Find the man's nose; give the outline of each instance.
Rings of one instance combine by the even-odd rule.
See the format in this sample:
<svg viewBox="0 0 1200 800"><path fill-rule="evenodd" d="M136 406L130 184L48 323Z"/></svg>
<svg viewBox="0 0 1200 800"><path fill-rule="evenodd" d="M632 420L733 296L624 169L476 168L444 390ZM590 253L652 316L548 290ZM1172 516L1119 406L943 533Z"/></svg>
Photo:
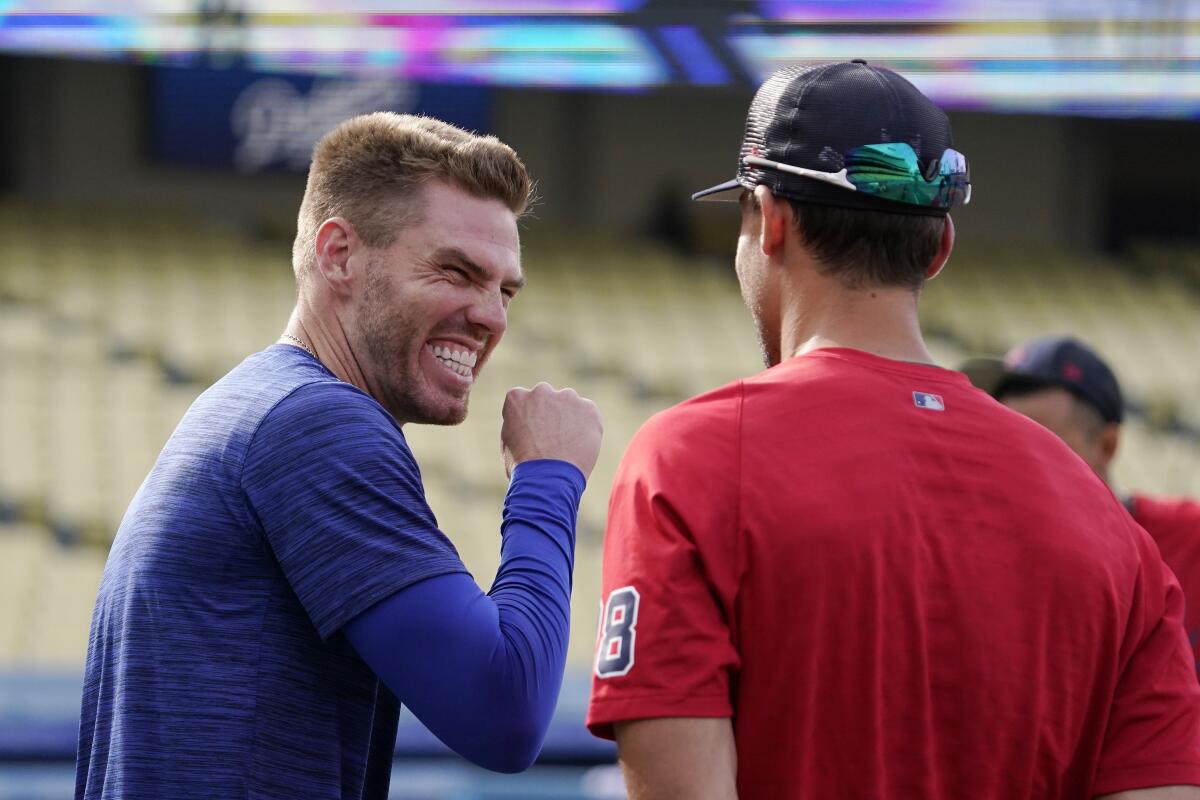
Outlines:
<svg viewBox="0 0 1200 800"><path fill-rule="evenodd" d="M504 333L507 327L507 310L503 295L499 290L481 295L469 308L467 314L468 320L473 324L486 328L491 335L495 336Z"/></svg>

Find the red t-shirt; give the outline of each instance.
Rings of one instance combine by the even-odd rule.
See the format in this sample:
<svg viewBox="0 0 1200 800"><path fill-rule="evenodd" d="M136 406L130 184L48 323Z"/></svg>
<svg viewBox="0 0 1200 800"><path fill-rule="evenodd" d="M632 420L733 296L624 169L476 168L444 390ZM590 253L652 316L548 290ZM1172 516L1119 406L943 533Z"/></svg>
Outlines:
<svg viewBox="0 0 1200 800"><path fill-rule="evenodd" d="M1131 498L1131 510L1136 521L1145 528L1158 545L1164 561L1174 573L1182 588L1186 602L1184 622L1193 650L1195 663L1200 671L1200 502L1181 498L1153 498L1135 493Z"/></svg>
<svg viewBox="0 0 1200 800"><path fill-rule="evenodd" d="M1200 784L1200 693L1182 626L1182 596L1151 541L1096 476L1052 434L973 388L962 374L842 349L825 349L788 360L773 369L681 404L651 419L632 442L615 479L605 544L602 617L588 726L598 736L612 737L611 722L656 717L733 717L741 800L795 798L1071 798L1165 784Z"/></svg>

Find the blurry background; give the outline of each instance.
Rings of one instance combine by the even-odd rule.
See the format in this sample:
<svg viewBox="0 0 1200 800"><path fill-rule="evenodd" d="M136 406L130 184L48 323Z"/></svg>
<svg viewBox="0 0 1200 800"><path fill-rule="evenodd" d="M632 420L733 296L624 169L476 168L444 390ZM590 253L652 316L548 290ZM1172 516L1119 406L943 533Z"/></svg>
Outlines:
<svg viewBox="0 0 1200 800"><path fill-rule="evenodd" d="M606 419L606 443L581 511L570 678L541 765L524 776L491 777L453 760L407 715L402 725L393 796L418 798L620 798L610 748L581 729L598 607L599 558L608 488L623 447L646 417L683 398L761 369L755 338L732 273L736 207L688 202L688 193L732 176L746 107L755 86L778 65L860 57L898 69L951 111L958 147L971 159L975 200L957 214L960 246L947 271L927 288L922 310L934 353L946 367L1042 333L1075 333L1094 345L1116 368L1134 407L1115 474L1123 487L1200 495L1200 125L1200 1L1183 0L962 0L669 2L662 0L349 0L0 0L0 798L64 798L71 794L79 685L91 610L108 546L128 503L170 432L196 395L247 355L275 341L292 306L290 243L312 143L344 117L381 109L426 113L502 138L517 149L538 181L541 202L522 225L528 288L512 307L510 332L473 392L471 417L462 427L405 429L425 475L430 503L479 581L487 587L498 561L498 514L505 487L498 446L500 401L509 386L545 380L574 386L600 403Z"/></svg>

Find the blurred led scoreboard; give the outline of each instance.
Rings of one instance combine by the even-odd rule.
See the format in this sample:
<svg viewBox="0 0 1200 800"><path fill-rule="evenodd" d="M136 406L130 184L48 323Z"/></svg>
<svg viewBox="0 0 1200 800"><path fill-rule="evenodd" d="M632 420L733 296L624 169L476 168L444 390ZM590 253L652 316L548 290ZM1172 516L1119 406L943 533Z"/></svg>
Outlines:
<svg viewBox="0 0 1200 800"><path fill-rule="evenodd" d="M279 0L0 0L0 51L125 60L161 65L232 64L249 70L330 76L390 76L412 82L642 91L666 85L754 85L780 65L862 57L900 70L947 107L1125 116L1200 117L1200 0L807 0L731 0L687 3L659 0L394 0L390 2Z"/></svg>

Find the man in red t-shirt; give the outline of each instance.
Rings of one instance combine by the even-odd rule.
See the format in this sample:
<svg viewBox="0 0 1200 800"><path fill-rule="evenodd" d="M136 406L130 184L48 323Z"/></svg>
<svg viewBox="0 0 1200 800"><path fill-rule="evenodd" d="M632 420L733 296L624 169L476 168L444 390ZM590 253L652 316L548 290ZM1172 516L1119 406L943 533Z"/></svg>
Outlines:
<svg viewBox="0 0 1200 800"><path fill-rule="evenodd" d="M1118 448L1125 405L1117 378L1102 358L1086 345L1070 337L1038 337L1012 348L1002 361L977 358L962 367L974 383L1008 406L1039 423L1063 439L1102 479L1109 483L1109 470ZM1167 565L1174 571L1187 599L1184 621L1196 663L1200 668L1200 502L1183 498L1157 498L1133 492L1122 501L1138 523L1154 538Z"/></svg>
<svg viewBox="0 0 1200 800"><path fill-rule="evenodd" d="M972 387L962 374L935 367L920 335L916 305L921 285L947 262L955 235L947 209L970 196L965 158L952 149L948 120L915 87L889 70L854 62L781 69L758 90L749 112L736 179L699 195L732 193L740 201L742 224L735 267L770 369L682 404L652 418L632 441L615 479L605 544L602 615L588 725L596 735L616 738L631 800L674 798L937 800L944 798L1200 798L1200 695L1182 627L1182 595L1151 542L1094 474L1053 435Z"/></svg>

